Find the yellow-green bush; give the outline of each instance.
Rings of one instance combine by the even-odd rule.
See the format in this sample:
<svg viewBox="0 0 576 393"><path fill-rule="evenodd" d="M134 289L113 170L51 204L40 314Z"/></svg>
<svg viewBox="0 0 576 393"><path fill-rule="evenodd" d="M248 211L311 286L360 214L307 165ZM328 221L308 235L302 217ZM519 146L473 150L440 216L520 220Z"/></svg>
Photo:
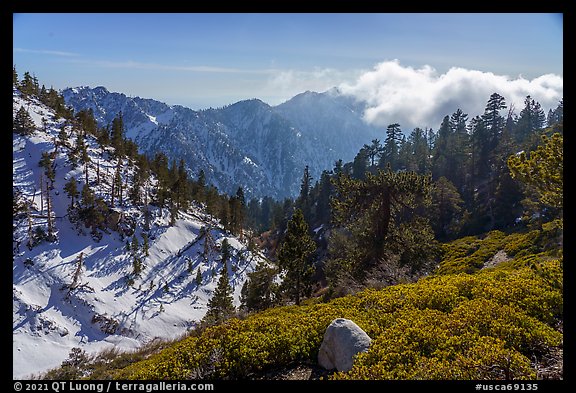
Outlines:
<svg viewBox="0 0 576 393"><path fill-rule="evenodd" d="M440 274L474 273L482 268L485 262L495 255L497 251L503 248L507 237L503 232L496 230L490 232L482 239L471 236L459 239L443 245L443 259L435 273Z"/></svg>
<svg viewBox="0 0 576 393"><path fill-rule="evenodd" d="M392 286L379 290L369 289L354 295L336 299L326 303L274 308L249 316L244 320L232 319L223 324L207 328L201 334L183 340L141 362L135 363L117 372L115 377L125 379L249 378L253 373L299 361L315 362L325 329L332 320L340 317L352 319L374 339L369 351L359 355L351 372L334 374L334 379L472 379L535 378L535 371L531 368L529 358L532 354L560 344L563 336L552 328L562 313L562 263L557 260L540 261L517 269L485 269L476 274L438 275L422 279L416 283Z"/></svg>

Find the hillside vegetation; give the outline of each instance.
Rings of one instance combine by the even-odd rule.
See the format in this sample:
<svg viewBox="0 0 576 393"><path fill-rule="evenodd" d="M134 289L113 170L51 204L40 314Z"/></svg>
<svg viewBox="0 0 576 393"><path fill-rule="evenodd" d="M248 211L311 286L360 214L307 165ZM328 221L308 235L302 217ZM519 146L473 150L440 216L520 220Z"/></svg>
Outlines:
<svg viewBox="0 0 576 393"><path fill-rule="evenodd" d="M507 234L493 230L485 236L461 239L444 245L445 258L434 274L415 283L395 285L379 290L370 289L324 303L312 300L301 306L288 306L273 308L198 331L137 362L109 367L101 363L83 364L83 376L91 378L148 379L248 379L270 370L298 363L315 364L326 326L335 318L351 318L374 339L369 351L358 356L351 371L331 374L330 379L532 379L550 377L542 374L547 357L562 349L563 287L563 262L561 251L550 245L556 237L554 233L538 231ZM510 257L494 267L481 269L499 250ZM54 371L50 377L60 376Z"/></svg>

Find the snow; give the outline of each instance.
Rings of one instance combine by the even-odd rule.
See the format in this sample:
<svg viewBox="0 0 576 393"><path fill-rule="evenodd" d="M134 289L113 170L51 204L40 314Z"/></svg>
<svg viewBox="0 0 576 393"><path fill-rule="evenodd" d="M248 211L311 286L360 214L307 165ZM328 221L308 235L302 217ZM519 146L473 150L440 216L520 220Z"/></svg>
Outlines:
<svg viewBox="0 0 576 393"><path fill-rule="evenodd" d="M150 121L156 125L158 125L158 120L157 122L156 117L151 115L147 114L147 116L150 120Z"/></svg>
<svg viewBox="0 0 576 393"><path fill-rule="evenodd" d="M81 188L85 180L82 166L74 170L67 159L67 149L61 146L56 157L56 176L51 198L57 241L39 243L30 250L27 246L28 221L26 217L14 219L13 244L13 378L26 378L60 365L73 347L79 347L91 354L113 346L120 349L133 349L156 338L177 338L195 325L205 314L207 304L216 286L222 265L218 247L226 238L234 251L227 270L234 290L234 303L239 306L240 290L249 273L253 271L261 257L249 252L245 243L223 231L215 220L204 213L201 206L193 206L189 211L181 213L174 226L169 225L170 217L167 211L151 206L152 226L149 232L149 257L142 250L143 217L141 211L128 203L115 209L136 222L135 233L139 240L143 271L130 287L126 281L133 271L133 258L125 243L132 238L111 230L97 242L84 227L78 229L70 222L67 210L70 200L63 188L68 179L75 176ZM46 199L41 210L39 179L43 169L38 164L43 151L54 152L54 143L63 119L54 120L50 109L37 102L25 101L15 93L13 101L13 114L24 104L39 129L32 136L13 135L13 187L22 193L23 198L33 203L32 227L46 227ZM116 163L100 159L101 150L89 135L86 140L92 165L89 170L89 182L96 183L96 163L100 162L100 177L112 176ZM216 247L203 257L205 237L201 237L201 228L208 228ZM83 263L79 287L71 291L65 286L71 284L81 254ZM108 201L109 186L103 183L95 188L97 194ZM123 175L125 183L132 179L132 170L127 170ZM198 268L202 274L202 283L199 287L195 281ZM43 116L46 120L46 131L41 130ZM106 332L106 323L113 327Z"/></svg>

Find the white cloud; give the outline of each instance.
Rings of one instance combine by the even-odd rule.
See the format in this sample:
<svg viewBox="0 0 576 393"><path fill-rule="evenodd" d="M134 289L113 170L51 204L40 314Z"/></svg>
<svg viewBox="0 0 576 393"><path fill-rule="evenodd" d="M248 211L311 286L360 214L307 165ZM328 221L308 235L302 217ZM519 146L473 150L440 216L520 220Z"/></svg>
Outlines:
<svg viewBox="0 0 576 393"><path fill-rule="evenodd" d="M365 113L365 121L384 126L393 123L399 123L404 131L409 131L415 127L430 127L437 129L445 115L450 115L459 108L468 113L470 118L483 113L487 101L491 94L496 92L504 97L508 106L514 105L516 115L522 109L524 100L527 95L538 101L546 112L551 108L555 108L563 95L563 77L552 74L547 74L531 80L519 76L515 78L491 73L454 67L443 74L438 74L436 70L427 64L419 69L401 65L398 60L380 62L371 70L363 73L352 83L340 83L339 88L345 94L352 95L361 100L365 100L369 106Z"/></svg>
<svg viewBox="0 0 576 393"><path fill-rule="evenodd" d="M21 48L13 48L13 52L30 53L59 56L68 57L72 57L79 56L79 54L75 53L62 51L48 50L37 50Z"/></svg>

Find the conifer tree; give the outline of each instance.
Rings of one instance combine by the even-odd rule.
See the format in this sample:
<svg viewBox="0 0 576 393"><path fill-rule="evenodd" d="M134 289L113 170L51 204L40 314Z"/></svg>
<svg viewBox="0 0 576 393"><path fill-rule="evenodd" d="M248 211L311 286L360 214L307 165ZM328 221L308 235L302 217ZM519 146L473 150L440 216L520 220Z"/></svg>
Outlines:
<svg viewBox="0 0 576 393"><path fill-rule="evenodd" d="M375 166L376 162L376 158L380 156L383 152L383 148L379 140L377 139L373 139L370 145L365 144L364 149L370 162L371 167Z"/></svg>
<svg viewBox="0 0 576 393"><path fill-rule="evenodd" d="M316 245L311 237L309 233L309 227L304 218L302 211L296 208L292 217L288 223L287 232L277 254L279 268L286 273L286 275L282 285L284 290L292 300L294 300L296 305L300 305L300 300L303 295L309 295L311 287L311 278L314 272L314 267L310 260L311 255L316 250Z"/></svg>
<svg viewBox="0 0 576 393"><path fill-rule="evenodd" d="M38 93L35 81L28 71L26 71L21 82L19 87L21 92L26 96L35 95Z"/></svg>
<svg viewBox="0 0 576 393"><path fill-rule="evenodd" d="M521 111L518 120L516 124L515 131L513 135L516 142L522 143L531 137L535 135L536 132L544 127L546 119L544 112L539 103L537 102L528 95L524 102L524 107Z"/></svg>
<svg viewBox="0 0 576 393"><path fill-rule="evenodd" d="M118 116L114 118L112 122L111 133L111 144L115 149L116 156L119 157L124 154L123 144L124 140L124 127L123 116L122 112L119 112Z"/></svg>
<svg viewBox="0 0 576 393"><path fill-rule="evenodd" d="M312 177L310 174L308 165L306 165L304 169L302 178L301 182L300 193L296 200L295 205L297 208L301 209L304 215L305 219L310 220L311 218L312 202L311 198L310 193L312 186Z"/></svg>
<svg viewBox="0 0 576 393"><path fill-rule="evenodd" d="M397 170L399 148L398 144L402 137L402 132L399 123L394 123L387 126L386 137L384 144L382 154L379 163L379 168L385 168L389 164L393 170Z"/></svg>
<svg viewBox="0 0 576 393"><path fill-rule="evenodd" d="M149 239L147 234L146 233L142 233L143 243L143 248L144 254L147 258L149 255Z"/></svg>
<svg viewBox="0 0 576 393"><path fill-rule="evenodd" d="M39 165L45 169L44 173L49 180L53 183L55 179L54 161L51 154L47 152L42 152L41 157L41 161L40 159Z"/></svg>
<svg viewBox="0 0 576 393"><path fill-rule="evenodd" d="M233 316L235 312L235 308L233 304L232 288L230 287L227 268L227 264L224 262L220 273L220 277L216 288L207 306L208 309L206 314L203 319L204 323L211 325L220 323Z"/></svg>
<svg viewBox="0 0 576 393"><path fill-rule="evenodd" d="M512 177L523 182L534 192L537 198L542 204L558 211L558 217L562 219L563 199L563 135L556 133L550 137L542 135L542 142L535 151L530 152L528 156L525 152L509 157L507 162Z"/></svg>
<svg viewBox="0 0 576 393"><path fill-rule="evenodd" d="M366 176L367 168L367 164L368 154L366 149L362 147L353 160L352 169L352 177L355 179L364 180Z"/></svg>
<svg viewBox="0 0 576 393"><path fill-rule="evenodd" d="M391 253L399 255L403 264L407 265L415 272L422 268L432 256L436 245L430 225L424 217L425 208L430 204L431 179L429 175L419 175L414 172L393 172L389 165L386 170L379 170L376 176L368 173L365 181L356 180L344 175L335 178L336 194L332 201L334 223L337 227L331 240L331 269L336 274L348 272L362 281L368 271L385 260L387 255ZM346 237L338 236L343 232L337 228L345 229Z"/></svg>
<svg viewBox="0 0 576 393"><path fill-rule="evenodd" d="M428 212L429 217L437 239L442 240L448 240L451 234L453 239L459 232L463 224L463 201L459 193L454 184L444 177L440 177L433 185L432 190L432 202Z"/></svg>
<svg viewBox="0 0 576 393"><path fill-rule="evenodd" d="M76 267L75 271L73 275L73 281L69 286L69 290L76 289L80 283L83 266L83 252L81 252L78 256L76 260Z"/></svg>
<svg viewBox="0 0 576 393"><path fill-rule="evenodd" d="M242 307L249 311L258 311L266 309L274 305L276 302L278 286L274 281L277 272L274 268L264 264L259 263L254 272L248 274L247 280L245 281L241 290L241 303Z"/></svg>
<svg viewBox="0 0 576 393"><path fill-rule="evenodd" d="M134 234L133 238L132 239L131 249L133 254L137 254L139 249L139 244L138 237Z"/></svg>
<svg viewBox="0 0 576 393"><path fill-rule="evenodd" d="M13 124L13 129L15 133L22 135L31 135L35 129L35 125L30 115L23 105L17 112L14 119Z"/></svg>
<svg viewBox="0 0 576 393"><path fill-rule="evenodd" d="M175 197L177 202L177 206L179 209L186 210L188 207L190 189L189 188L189 181L186 169L185 168L185 164L183 159L181 159L178 166L175 185Z"/></svg>
<svg viewBox="0 0 576 393"><path fill-rule="evenodd" d="M227 263L231 257L232 255L232 248L227 238L224 238L221 244L221 259L223 263Z"/></svg>

